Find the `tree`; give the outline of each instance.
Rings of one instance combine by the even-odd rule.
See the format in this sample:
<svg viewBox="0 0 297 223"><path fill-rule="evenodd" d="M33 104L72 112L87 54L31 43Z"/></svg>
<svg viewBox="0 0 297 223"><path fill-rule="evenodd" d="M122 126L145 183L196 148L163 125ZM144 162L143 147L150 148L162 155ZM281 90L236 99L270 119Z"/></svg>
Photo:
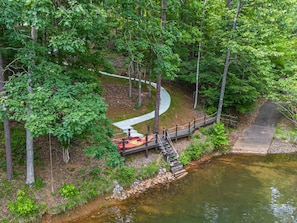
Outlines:
<svg viewBox="0 0 297 223"><path fill-rule="evenodd" d="M220 122L221 115L222 111L224 96L226 83L226 79L227 77L230 60L230 56L231 52L230 48L228 48L226 58L225 65L224 69L222 82L221 89L220 97L217 114L216 121L219 122ZM236 27L237 19L238 18L241 7L242 0L239 0L236 13L233 24L232 29L232 31L234 31ZM231 33L230 39L231 41L233 37Z"/></svg>
<svg viewBox="0 0 297 223"><path fill-rule="evenodd" d="M160 97L162 78L162 72L160 69L157 74L156 91L155 106L154 125L154 132L157 133L159 132L159 117L160 103L161 99ZM167 3L165 0L161 0L161 22L160 24L161 28L164 28L166 20L166 13ZM160 45L162 46L164 40L161 40ZM163 59L160 57L158 58L159 62Z"/></svg>
<svg viewBox="0 0 297 223"><path fill-rule="evenodd" d="M32 184L34 180L33 151L33 137L50 134L58 138L62 145L66 148L65 152L66 158L70 139L88 130L95 123L101 123L97 129L104 142L96 149L102 149L102 147L111 148L111 152L115 152L110 139L111 134L107 127L108 121L105 115L106 107L100 95L101 90L93 73L82 66L87 63L89 68L94 64L100 64L100 58L92 56L88 40L97 42L97 38L91 38L96 35L101 22L97 14L102 12L94 4L80 3L74 1L60 2L47 1L32 1L28 2L18 1L5 2L7 17L3 16L1 20L15 37L18 42L18 54L14 55L20 62L24 69L16 69L14 74L6 84L7 96L4 104L9 109L8 118L24 122L27 130L27 184ZM19 16L13 17L7 12L19 12ZM10 46L14 43L10 38L6 45ZM37 38L37 34L41 34L42 38ZM83 55L93 59L82 58ZM28 24L32 24L31 28Z"/></svg>
<svg viewBox="0 0 297 223"><path fill-rule="evenodd" d="M4 128L5 142L6 160L7 179L12 181L13 175L12 156L11 151L11 147L10 128L10 124L9 119L5 116L7 115L6 112L7 109L3 102L1 103L3 107L2 107L4 114L4 122L3 120ZM1 97L0 98L5 98L6 94L5 89L5 83L4 72L3 65L2 54L0 51L0 95Z"/></svg>
<svg viewBox="0 0 297 223"><path fill-rule="evenodd" d="M198 108L197 107L198 101L198 97L199 81L200 64L201 56L201 52L202 44L200 39L198 46L198 52L197 61L196 78L196 82L195 86L196 84L195 90L194 109ZM202 19L200 20L202 20L200 24L200 32L202 32L202 28L203 28L202 22L204 17L204 10L206 3L207 5L207 0L205 0L204 3L203 11L202 15Z"/></svg>
<svg viewBox="0 0 297 223"><path fill-rule="evenodd" d="M278 106L281 113L287 118L291 121L297 126L297 84L296 86L297 80L297 74L296 75L281 79L275 83L274 89L275 90L270 93L269 98L273 100Z"/></svg>

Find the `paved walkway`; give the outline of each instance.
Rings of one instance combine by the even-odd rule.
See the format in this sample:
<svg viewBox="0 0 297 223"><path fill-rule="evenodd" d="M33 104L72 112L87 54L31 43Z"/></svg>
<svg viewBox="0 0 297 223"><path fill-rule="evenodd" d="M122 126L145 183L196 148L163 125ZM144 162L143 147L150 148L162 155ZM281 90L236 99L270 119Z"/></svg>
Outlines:
<svg viewBox="0 0 297 223"><path fill-rule="evenodd" d="M257 117L249 128L245 129L242 134L237 140L230 153L242 153L263 154L267 154L269 148L275 131L275 128L281 115L279 111L277 111L276 107L277 106L270 101L268 101L262 105L260 109Z"/></svg>
<svg viewBox="0 0 297 223"><path fill-rule="evenodd" d="M142 136L142 134L138 133L132 126L139 123L149 120L154 118L155 112L155 111L150 112L150 113L140 116L114 123L112 124L114 125L121 129L123 132L128 133L128 129L130 129L130 132L131 136ZM171 98L168 92L162 87L161 86L160 98L161 98L159 114L160 115L167 111L169 109L171 101ZM129 79L129 77L112 74L100 71L101 74L114 77L126 79ZM155 88L156 88L156 83L151 82L153 83L150 84ZM144 82L144 80L141 81Z"/></svg>

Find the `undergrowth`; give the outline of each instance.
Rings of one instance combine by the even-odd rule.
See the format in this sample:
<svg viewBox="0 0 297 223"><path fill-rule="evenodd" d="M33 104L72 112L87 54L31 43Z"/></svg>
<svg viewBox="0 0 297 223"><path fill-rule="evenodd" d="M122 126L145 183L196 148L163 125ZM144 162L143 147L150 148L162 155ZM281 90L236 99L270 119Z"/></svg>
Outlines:
<svg viewBox="0 0 297 223"><path fill-rule="evenodd" d="M223 153L227 152L229 148L228 143L228 136L223 123L215 123L215 124L209 127L202 128L200 129L200 133L195 135L190 144L181 154L180 158L179 159L182 164L185 165L189 164L192 160L196 160L200 158L204 153L211 153L215 151L219 151ZM202 139L201 134L206 135L205 140L201 140L201 137Z"/></svg>

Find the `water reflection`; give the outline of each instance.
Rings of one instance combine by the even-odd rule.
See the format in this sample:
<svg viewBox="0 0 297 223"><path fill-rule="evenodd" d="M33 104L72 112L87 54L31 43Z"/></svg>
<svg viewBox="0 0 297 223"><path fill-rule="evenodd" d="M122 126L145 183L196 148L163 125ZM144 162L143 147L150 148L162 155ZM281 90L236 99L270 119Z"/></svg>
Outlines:
<svg viewBox="0 0 297 223"><path fill-rule="evenodd" d="M131 199L120 204L92 214L79 222L91 223L110 222L125 223L123 222L160 223L195 223L199 222L212 223L228 223L232 222L249 223L254 222L269 223L273 222L282 223L293 223L297 222L297 197L296 193L297 177L297 160L296 155L245 156L243 155L229 155L216 158L211 162L198 167L192 170L189 175L179 181L161 188L152 190L136 199Z"/></svg>

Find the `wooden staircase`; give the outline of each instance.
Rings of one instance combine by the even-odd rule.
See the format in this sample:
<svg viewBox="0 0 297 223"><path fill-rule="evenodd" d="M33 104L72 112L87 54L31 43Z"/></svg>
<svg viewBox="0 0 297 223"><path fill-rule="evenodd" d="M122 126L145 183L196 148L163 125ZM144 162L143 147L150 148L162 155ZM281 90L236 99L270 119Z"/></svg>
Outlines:
<svg viewBox="0 0 297 223"><path fill-rule="evenodd" d="M163 137L158 136L158 140L159 148L163 155L165 160L170 166L170 170L174 175L178 180L188 174L183 168L183 164L180 163L178 159L179 158L179 154L178 153L174 147L170 137L166 134L162 136Z"/></svg>

